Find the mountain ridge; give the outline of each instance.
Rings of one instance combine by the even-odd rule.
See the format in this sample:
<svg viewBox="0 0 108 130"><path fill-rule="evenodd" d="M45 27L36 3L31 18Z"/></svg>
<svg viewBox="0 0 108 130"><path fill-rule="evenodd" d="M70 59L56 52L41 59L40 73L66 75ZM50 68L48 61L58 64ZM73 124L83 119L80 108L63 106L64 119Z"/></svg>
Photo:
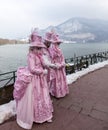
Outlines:
<svg viewBox="0 0 108 130"><path fill-rule="evenodd" d="M70 18L70 19L63 22L64 23L59 24L56 26L50 26L43 30L44 34L46 31L50 31L52 27L56 32L57 32L64 41L77 42L75 43L80 42L85 42L83 43L90 42L108 42L108 21L103 20L99 19L93 19L78 17L73 17L75 18Z"/></svg>

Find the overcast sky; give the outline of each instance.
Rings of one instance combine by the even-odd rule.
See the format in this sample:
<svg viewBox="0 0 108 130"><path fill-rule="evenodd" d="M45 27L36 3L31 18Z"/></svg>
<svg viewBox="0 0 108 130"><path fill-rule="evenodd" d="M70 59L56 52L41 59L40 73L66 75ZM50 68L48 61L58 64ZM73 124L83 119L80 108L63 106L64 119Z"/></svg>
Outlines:
<svg viewBox="0 0 108 130"><path fill-rule="evenodd" d="M101 19L108 20L108 0L0 0L0 37L5 38L20 38L27 37L29 34L31 30L31 28L36 27L43 29L51 25L57 25L73 17L80 17L93 18L97 18Z"/></svg>

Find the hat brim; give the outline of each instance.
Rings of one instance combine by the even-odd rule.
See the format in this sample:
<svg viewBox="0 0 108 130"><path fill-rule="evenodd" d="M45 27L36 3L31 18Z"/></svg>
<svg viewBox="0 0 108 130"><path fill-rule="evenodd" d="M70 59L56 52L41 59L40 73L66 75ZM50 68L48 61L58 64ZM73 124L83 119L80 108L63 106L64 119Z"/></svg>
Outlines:
<svg viewBox="0 0 108 130"><path fill-rule="evenodd" d="M38 43L32 42L32 44L31 42L29 46L32 47L37 47L46 48L46 46L42 43Z"/></svg>
<svg viewBox="0 0 108 130"><path fill-rule="evenodd" d="M44 42L47 41L52 43L53 41L48 39L44 39Z"/></svg>

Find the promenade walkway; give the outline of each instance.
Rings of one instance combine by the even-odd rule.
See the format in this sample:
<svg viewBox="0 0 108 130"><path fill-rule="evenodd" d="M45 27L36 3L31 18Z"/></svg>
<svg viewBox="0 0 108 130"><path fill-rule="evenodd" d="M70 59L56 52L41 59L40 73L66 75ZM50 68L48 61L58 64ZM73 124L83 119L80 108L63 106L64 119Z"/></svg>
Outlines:
<svg viewBox="0 0 108 130"><path fill-rule="evenodd" d="M54 106L54 114L53 121L52 123L48 123L38 124L34 123L33 126L32 130L108 130L108 66L105 66L105 67L88 74L82 77L75 82L69 86L70 90L70 93L64 98L58 99L52 98ZM0 125L0 130L24 130L18 126L15 120L15 118L13 118L8 121Z"/></svg>

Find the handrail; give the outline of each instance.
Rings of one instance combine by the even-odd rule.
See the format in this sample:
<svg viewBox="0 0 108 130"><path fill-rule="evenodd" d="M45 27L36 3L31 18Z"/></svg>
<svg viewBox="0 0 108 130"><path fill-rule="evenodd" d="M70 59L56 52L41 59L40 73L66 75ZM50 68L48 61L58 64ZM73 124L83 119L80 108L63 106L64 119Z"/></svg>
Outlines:
<svg viewBox="0 0 108 130"><path fill-rule="evenodd" d="M0 74L0 76L5 76L2 79L0 79L0 82L7 81L7 82L5 82L5 84L2 87L4 87L7 86L13 80L13 82L11 84L14 84L15 82L16 75L15 75L16 71L11 71L11 72L2 73L2 74ZM10 78L9 76L11 74ZM7 76L7 79L6 76ZM0 87L1 87L1 86Z"/></svg>
<svg viewBox="0 0 108 130"><path fill-rule="evenodd" d="M66 73L69 74L73 73L82 69L82 68L86 68L90 65L100 62L104 61L108 59L108 51L104 51L106 52L100 52L86 55L82 56L80 56L76 57L75 54L73 58L71 58L65 59L66 65L67 63L66 69ZM70 66L69 63L69 62L71 62Z"/></svg>
<svg viewBox="0 0 108 130"><path fill-rule="evenodd" d="M92 55L100 54L104 53L108 53L108 51L104 51L106 52L100 52L89 54L81 56L77 56L76 58L86 57L90 57L88 56ZM68 58L64 60L74 59L75 58Z"/></svg>
<svg viewBox="0 0 108 130"><path fill-rule="evenodd" d="M7 72L0 74L0 76L3 75L16 72L16 70L14 71Z"/></svg>

